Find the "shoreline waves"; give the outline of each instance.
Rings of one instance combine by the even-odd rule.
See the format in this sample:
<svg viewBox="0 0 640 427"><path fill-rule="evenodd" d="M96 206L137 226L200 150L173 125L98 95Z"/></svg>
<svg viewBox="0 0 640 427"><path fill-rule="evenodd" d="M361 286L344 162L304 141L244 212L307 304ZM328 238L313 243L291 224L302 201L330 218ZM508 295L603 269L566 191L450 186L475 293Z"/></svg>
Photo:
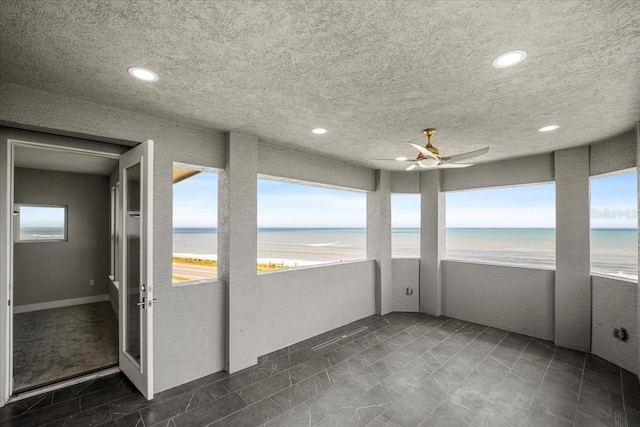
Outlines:
<svg viewBox="0 0 640 427"><path fill-rule="evenodd" d="M446 238L446 259L454 261L464 261L511 266L550 269L555 269L555 229L473 228L448 228ZM278 264L288 267L296 267L366 258L366 230L362 228L258 228L257 263ZM637 279L637 229L591 229L592 273L625 278L629 280ZM217 259L217 228L175 228L173 236L174 257L185 258ZM416 228L393 228L392 233L392 254L394 258L418 258L420 250L420 230Z"/></svg>

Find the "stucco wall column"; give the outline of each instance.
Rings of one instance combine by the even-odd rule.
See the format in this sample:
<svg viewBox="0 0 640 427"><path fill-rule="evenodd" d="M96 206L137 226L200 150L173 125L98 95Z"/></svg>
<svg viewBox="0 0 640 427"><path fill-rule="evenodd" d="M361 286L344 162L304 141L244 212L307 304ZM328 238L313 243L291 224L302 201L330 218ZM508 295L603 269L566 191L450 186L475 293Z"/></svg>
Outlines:
<svg viewBox="0 0 640 427"><path fill-rule="evenodd" d="M442 291L441 262L444 257L446 248L445 229L446 225L445 206L445 195L441 190L441 173L437 171L421 172L421 217L420 252L420 311L429 314L438 316L442 314Z"/></svg>
<svg viewBox="0 0 640 427"><path fill-rule="evenodd" d="M228 372L232 373L256 364L258 355L257 336L258 283L256 270L257 248L257 175L258 139L253 136L231 132L226 134L226 167L219 177L219 223L218 252L219 256L218 277L226 283L227 316L226 347L227 354L226 363Z"/></svg>
<svg viewBox="0 0 640 427"><path fill-rule="evenodd" d="M391 172L378 170L375 177L376 183L375 191L367 193L367 258L375 259L375 280L376 314L383 315L393 311L392 278L391 243Z"/></svg>
<svg viewBox="0 0 640 427"><path fill-rule="evenodd" d="M590 271L590 216L589 163L589 146L555 151L556 207L556 256L555 317L555 341L558 345L584 351L590 351L591 329L591 294Z"/></svg>

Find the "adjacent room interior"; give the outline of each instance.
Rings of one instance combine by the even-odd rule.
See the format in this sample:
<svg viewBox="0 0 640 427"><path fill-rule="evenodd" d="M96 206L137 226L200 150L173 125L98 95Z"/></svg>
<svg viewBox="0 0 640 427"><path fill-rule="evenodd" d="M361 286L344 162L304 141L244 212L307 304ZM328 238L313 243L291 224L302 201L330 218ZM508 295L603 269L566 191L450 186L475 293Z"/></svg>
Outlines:
<svg viewBox="0 0 640 427"><path fill-rule="evenodd" d="M110 202L109 176L117 164L117 160L69 153L61 150L42 148L18 147L15 152L14 169L14 282L14 344L13 348L14 374L13 393L18 393L118 365L118 351L117 302L109 291L110 258Z"/></svg>

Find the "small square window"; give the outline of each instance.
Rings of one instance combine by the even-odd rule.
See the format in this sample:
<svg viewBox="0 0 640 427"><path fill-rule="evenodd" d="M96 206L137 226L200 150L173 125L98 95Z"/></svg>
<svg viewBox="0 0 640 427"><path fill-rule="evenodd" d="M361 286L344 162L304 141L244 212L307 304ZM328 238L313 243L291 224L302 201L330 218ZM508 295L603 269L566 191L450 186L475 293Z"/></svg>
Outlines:
<svg viewBox="0 0 640 427"><path fill-rule="evenodd" d="M17 242L44 242L67 241L67 206L56 206L28 205L22 204L17 206Z"/></svg>

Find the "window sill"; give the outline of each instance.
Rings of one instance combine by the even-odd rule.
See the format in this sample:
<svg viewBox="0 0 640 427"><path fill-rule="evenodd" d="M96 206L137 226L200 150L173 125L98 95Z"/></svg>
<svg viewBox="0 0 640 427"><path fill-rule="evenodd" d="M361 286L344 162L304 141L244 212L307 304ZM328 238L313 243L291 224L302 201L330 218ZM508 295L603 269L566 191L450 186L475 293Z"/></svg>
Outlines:
<svg viewBox="0 0 640 427"><path fill-rule="evenodd" d="M116 281L114 276L113 275L109 275L108 277L110 281L110 283L117 289L115 290L119 290L119 281Z"/></svg>
<svg viewBox="0 0 640 427"><path fill-rule="evenodd" d="M592 272L591 275L593 277L597 277L606 279L619 281L631 284L638 284L638 280L633 278L623 276L619 276L611 274L602 273L596 272Z"/></svg>
<svg viewBox="0 0 640 427"><path fill-rule="evenodd" d="M449 262L469 264L473 264L491 266L506 268L514 268L534 270L552 271L555 272L555 267L545 266L542 265L538 266L528 265L508 264L504 264L495 262L476 260L469 260L449 258L446 258L441 261Z"/></svg>

